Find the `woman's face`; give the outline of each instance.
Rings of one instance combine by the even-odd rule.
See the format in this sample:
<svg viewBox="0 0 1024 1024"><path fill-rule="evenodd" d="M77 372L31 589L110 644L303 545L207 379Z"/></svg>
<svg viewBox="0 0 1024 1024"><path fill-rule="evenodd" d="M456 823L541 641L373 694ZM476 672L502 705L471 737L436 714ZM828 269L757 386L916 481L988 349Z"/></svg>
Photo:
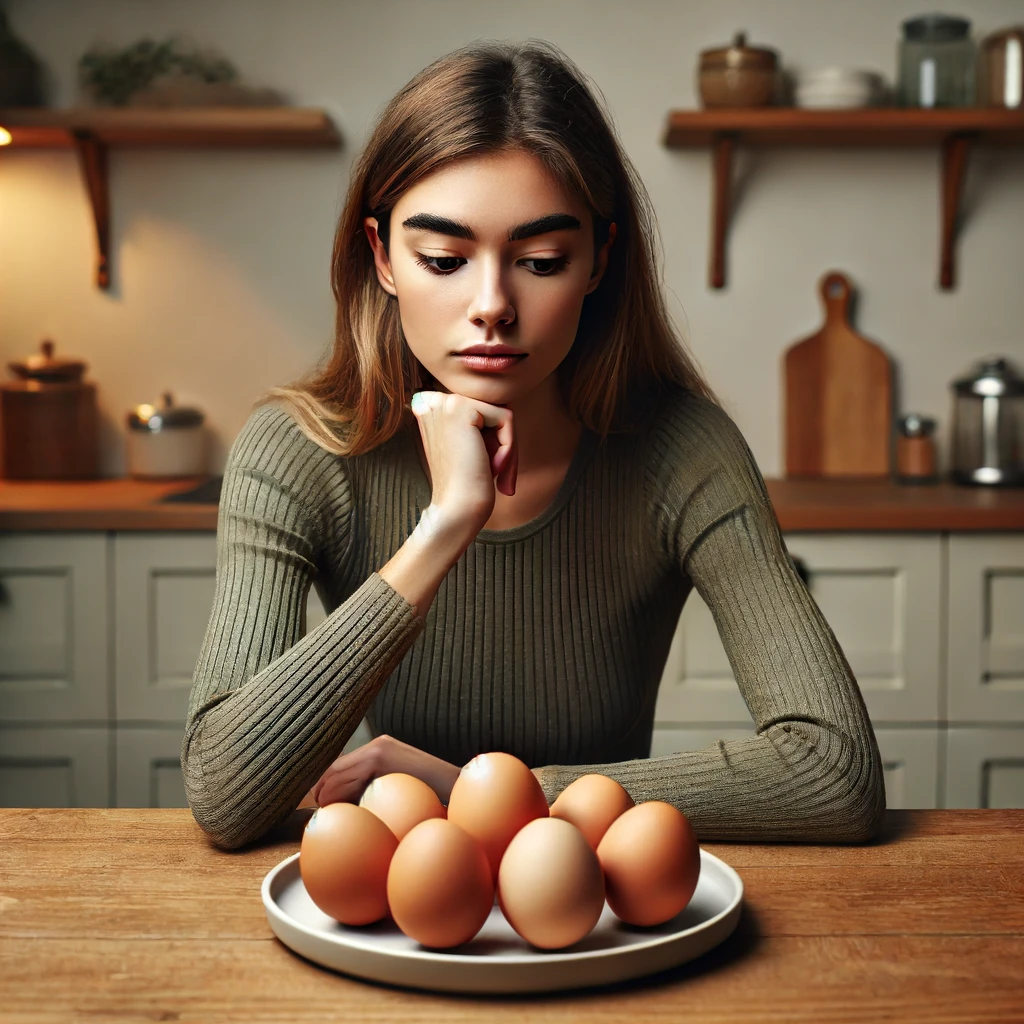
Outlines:
<svg viewBox="0 0 1024 1024"><path fill-rule="evenodd" d="M366 232L373 245L379 282L397 300L405 337L414 356L446 390L493 404L510 405L548 381L572 347L585 297L598 286L615 233L595 256L592 218L585 202L564 190L536 156L520 151L504 151L459 159L428 175L404 194L391 211L389 254L380 242L375 218L366 218Z"/></svg>

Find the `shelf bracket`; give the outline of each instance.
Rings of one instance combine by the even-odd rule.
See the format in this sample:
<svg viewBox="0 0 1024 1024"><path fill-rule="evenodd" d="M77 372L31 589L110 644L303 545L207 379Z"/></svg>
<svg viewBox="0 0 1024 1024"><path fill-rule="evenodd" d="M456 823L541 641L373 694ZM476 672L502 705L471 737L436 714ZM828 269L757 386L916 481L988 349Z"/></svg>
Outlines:
<svg viewBox="0 0 1024 1024"><path fill-rule="evenodd" d="M959 214L968 157L976 137L974 133L958 133L946 137L942 144L942 205L940 273L940 288L947 291L954 288L956 275L956 262L955 251L957 239Z"/></svg>
<svg viewBox="0 0 1024 1024"><path fill-rule="evenodd" d="M713 182L714 195L713 200L711 254L709 269L709 286L714 289L724 288L726 281L726 243L730 214L729 205L734 145L739 136L734 133L718 133L712 138Z"/></svg>
<svg viewBox="0 0 1024 1024"><path fill-rule="evenodd" d="M72 134L95 223L97 246L96 283L104 291L110 287L109 259L109 197L106 147L92 132L85 130L75 130Z"/></svg>

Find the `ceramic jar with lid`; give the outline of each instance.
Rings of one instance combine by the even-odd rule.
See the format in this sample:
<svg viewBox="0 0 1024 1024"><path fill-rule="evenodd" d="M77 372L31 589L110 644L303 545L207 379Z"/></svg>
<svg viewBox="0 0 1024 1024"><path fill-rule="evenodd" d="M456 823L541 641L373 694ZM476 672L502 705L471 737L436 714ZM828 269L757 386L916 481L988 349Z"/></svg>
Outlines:
<svg viewBox="0 0 1024 1024"><path fill-rule="evenodd" d="M16 379L0 383L0 477L19 480L70 480L95 478L98 470L98 419L96 385L83 379L87 366L83 361L56 357L54 342L42 341L40 352L21 361L9 363L8 368Z"/></svg>
<svg viewBox="0 0 1024 1024"><path fill-rule="evenodd" d="M701 51L698 73L698 90L702 104L705 108L754 107L772 106L778 102L780 80L779 73L779 54L772 48L746 46L746 33L738 32L729 47Z"/></svg>
<svg viewBox="0 0 1024 1024"><path fill-rule="evenodd" d="M981 43L978 103L983 106L1017 109L1024 109L1024 25L1018 25L989 35Z"/></svg>
<svg viewBox="0 0 1024 1024"><path fill-rule="evenodd" d="M903 37L899 45L898 98L902 107L940 108L969 107L975 102L975 49L969 34L971 23L968 19L937 14L909 18L902 23Z"/></svg>
<svg viewBox="0 0 1024 1024"><path fill-rule="evenodd" d="M199 409L175 405L171 392L165 392L157 404L143 404L130 411L127 417L128 437L128 467L131 477L152 479L197 476L205 474L205 440L204 415Z"/></svg>

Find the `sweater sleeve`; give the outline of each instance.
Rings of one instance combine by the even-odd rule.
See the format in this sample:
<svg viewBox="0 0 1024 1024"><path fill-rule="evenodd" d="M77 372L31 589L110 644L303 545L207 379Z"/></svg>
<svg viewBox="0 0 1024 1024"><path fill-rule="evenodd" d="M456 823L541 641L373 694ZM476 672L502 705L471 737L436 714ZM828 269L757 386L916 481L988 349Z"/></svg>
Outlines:
<svg viewBox="0 0 1024 1024"><path fill-rule="evenodd" d="M884 780L878 747L861 692L837 640L789 558L761 474L741 433L724 411L705 400L689 396L672 407L655 433L648 475L649 498L663 551L691 580L712 613L738 685L755 723L755 734L743 740L723 741L705 749L603 765L543 767L538 773L549 800L580 775L597 771L618 780L636 801L665 800L686 813L701 840L747 841L864 842L876 835L885 810Z"/></svg>
<svg viewBox="0 0 1024 1024"><path fill-rule="evenodd" d="M305 602L326 545L335 546L343 562L353 547L351 489L342 460L310 442L283 408L263 405L252 414L231 449L225 471L218 519L215 597L191 688L181 759L185 790L194 818L217 845L234 849L254 840L285 818L345 745L386 680L424 624L411 605L378 575L373 573L305 637Z"/></svg>

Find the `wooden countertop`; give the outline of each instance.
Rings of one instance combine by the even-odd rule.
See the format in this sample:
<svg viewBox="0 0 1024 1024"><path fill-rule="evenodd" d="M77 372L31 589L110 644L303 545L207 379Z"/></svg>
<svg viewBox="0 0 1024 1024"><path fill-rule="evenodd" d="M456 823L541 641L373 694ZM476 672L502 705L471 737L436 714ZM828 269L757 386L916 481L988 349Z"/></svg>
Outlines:
<svg viewBox="0 0 1024 1024"><path fill-rule="evenodd" d="M835 481L768 479L766 483L782 529L787 532L812 531L1024 531L1024 488L961 487L946 483L928 486L905 486L886 481L863 480ZM0 480L0 531L65 530L162 530L215 531L218 508L212 504L160 503L158 499L167 494L191 489L206 477L167 482L147 482L125 479L78 482L28 482Z"/></svg>
<svg viewBox="0 0 1024 1024"><path fill-rule="evenodd" d="M742 918L730 938L695 961L647 978L568 993L510 997L459 996L411 990L358 980L305 961L274 937L259 895L263 876L296 851L308 811L298 811L266 840L242 852L224 853L209 843L187 810L1 808L0 813L0 989L4 1020L26 1024L79 1020L161 1020L209 1022L301 1021L532 1022L580 1021L623 1024L652 1020L706 1022L852 1022L941 1020L983 1022L1021 1020L1024 1008L1024 810L889 811L881 837L867 846L702 844L740 873L746 889Z"/></svg>

